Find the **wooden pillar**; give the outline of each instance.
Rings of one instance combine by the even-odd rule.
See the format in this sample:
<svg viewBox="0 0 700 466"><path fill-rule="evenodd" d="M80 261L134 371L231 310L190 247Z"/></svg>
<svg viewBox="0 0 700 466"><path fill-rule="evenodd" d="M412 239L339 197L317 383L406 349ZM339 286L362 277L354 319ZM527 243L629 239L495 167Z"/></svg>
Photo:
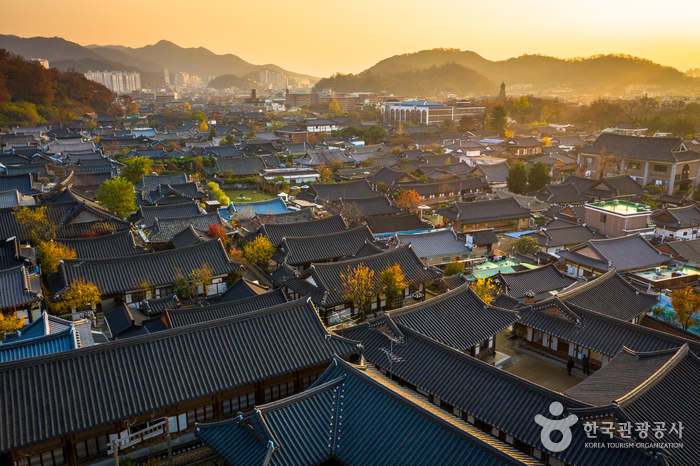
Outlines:
<svg viewBox="0 0 700 466"><path fill-rule="evenodd" d="M255 384L256 400L256 405L261 405L267 402L264 398L264 392L262 384L262 382L256 382Z"/></svg>
<svg viewBox="0 0 700 466"><path fill-rule="evenodd" d="M74 439L74 435L64 437L65 453L68 466L76 466L78 463L77 451Z"/></svg>
<svg viewBox="0 0 700 466"><path fill-rule="evenodd" d="M223 412L222 400L222 396L221 393L217 393L219 394L214 395L214 405L215 419L218 421L222 420Z"/></svg>

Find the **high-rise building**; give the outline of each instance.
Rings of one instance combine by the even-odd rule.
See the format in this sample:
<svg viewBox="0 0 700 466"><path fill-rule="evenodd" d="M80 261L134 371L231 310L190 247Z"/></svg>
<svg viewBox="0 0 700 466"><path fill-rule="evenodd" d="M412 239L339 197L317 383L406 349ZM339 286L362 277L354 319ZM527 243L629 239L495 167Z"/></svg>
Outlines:
<svg viewBox="0 0 700 466"><path fill-rule="evenodd" d="M87 79L100 83L112 91L118 93L127 93L141 90L140 73L119 71L110 72L88 71L85 75Z"/></svg>
<svg viewBox="0 0 700 466"><path fill-rule="evenodd" d="M164 78L166 86L169 86L170 84L169 72L168 69L164 69Z"/></svg>

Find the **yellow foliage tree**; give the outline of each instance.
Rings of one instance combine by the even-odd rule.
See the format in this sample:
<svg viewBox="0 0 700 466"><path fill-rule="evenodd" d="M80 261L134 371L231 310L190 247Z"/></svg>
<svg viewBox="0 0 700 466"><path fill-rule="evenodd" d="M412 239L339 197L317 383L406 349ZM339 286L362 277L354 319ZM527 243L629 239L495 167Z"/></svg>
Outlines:
<svg viewBox="0 0 700 466"><path fill-rule="evenodd" d="M670 295L672 306L678 321L682 326L684 330L687 330L693 322L693 318L700 313L700 295L696 294L690 286L685 288L672 291Z"/></svg>
<svg viewBox="0 0 700 466"><path fill-rule="evenodd" d="M208 131L209 129L209 128L206 122L202 122L200 125L200 130L203 131Z"/></svg>
<svg viewBox="0 0 700 466"><path fill-rule="evenodd" d="M101 295L97 286L90 282L81 279L74 282L66 291L63 296L63 300L56 305L55 307L59 314L63 314L68 313L74 309L78 311L90 309L95 305L101 302Z"/></svg>
<svg viewBox="0 0 700 466"><path fill-rule="evenodd" d="M47 217L46 207L30 208L26 206L21 206L18 204L13 209L13 215L24 231L28 233L32 238L35 244L41 241L49 241L55 237L55 228L53 223Z"/></svg>
<svg viewBox="0 0 700 466"><path fill-rule="evenodd" d="M206 295L206 288L212 284L212 272L207 263L204 263L201 267L192 271L189 276L190 281L192 288L192 293L194 296L195 304L198 304L199 292L199 287L202 286L202 293Z"/></svg>
<svg viewBox="0 0 700 466"><path fill-rule="evenodd" d="M341 279L343 283L343 289L342 291L344 299L353 303L353 306L357 308L360 319L364 319L365 313L365 309L376 295L378 290L374 278L374 271L370 269L362 264L358 264L354 269L350 266L347 267L346 273L341 273Z"/></svg>
<svg viewBox="0 0 700 466"><path fill-rule="evenodd" d="M547 137L543 137L542 140L542 141L545 145L545 147L551 147L552 145L552 141L551 139Z"/></svg>
<svg viewBox="0 0 700 466"><path fill-rule="evenodd" d="M0 339L7 333L12 333L22 328L25 319L16 317L14 314L7 314L0 313Z"/></svg>
<svg viewBox="0 0 700 466"><path fill-rule="evenodd" d="M37 247L39 260L42 268L42 272L47 274L56 273L59 265L62 259L76 259L76 251L62 244L51 241L40 241Z"/></svg>
<svg viewBox="0 0 700 466"><path fill-rule="evenodd" d="M340 105L336 99L333 99L331 103L329 105L329 112L336 114L340 113L341 111Z"/></svg>
<svg viewBox="0 0 700 466"><path fill-rule="evenodd" d="M483 277L469 283L470 287L477 295L481 299L487 304L491 304L494 299L495 289L496 291L495 284L489 278Z"/></svg>
<svg viewBox="0 0 700 466"><path fill-rule="evenodd" d="M380 275L381 284L380 284L382 291L386 296L386 302L389 309L393 309L398 297L403 297L403 292L408 285L405 279L405 275L398 263L384 270ZM399 303L400 306L403 303Z"/></svg>
<svg viewBox="0 0 700 466"><path fill-rule="evenodd" d="M514 132L507 129L505 131L505 137L508 138L512 138L514 136Z"/></svg>
<svg viewBox="0 0 700 466"><path fill-rule="evenodd" d="M275 250L275 248L267 237L259 236L244 245L243 250L244 257L251 263L256 265L265 271L268 271L269 267L269 263Z"/></svg>

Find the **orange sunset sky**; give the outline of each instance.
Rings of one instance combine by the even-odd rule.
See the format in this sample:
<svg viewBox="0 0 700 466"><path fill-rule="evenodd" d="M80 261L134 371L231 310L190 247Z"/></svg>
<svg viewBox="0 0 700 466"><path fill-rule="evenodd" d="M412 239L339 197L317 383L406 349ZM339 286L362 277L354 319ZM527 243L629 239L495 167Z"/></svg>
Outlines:
<svg viewBox="0 0 700 466"><path fill-rule="evenodd" d="M281 1L155 1L122 0L116 3L91 0L32 0L31 7L25 2L0 0L3 20L0 33L22 36L58 36L80 44L119 45L138 47L166 39L184 47L205 47L218 54L232 53L254 64L274 63L288 70L325 77L337 71L357 73L392 55L439 47L451 47L474 51L489 59L498 60L529 53L566 57L585 56L602 53L624 53L642 57L683 70L700 66L700 30L695 23L700 16L700 1L590 0L585 2L532 0L473 1L463 0L357 0L340 2L333 0Z"/></svg>

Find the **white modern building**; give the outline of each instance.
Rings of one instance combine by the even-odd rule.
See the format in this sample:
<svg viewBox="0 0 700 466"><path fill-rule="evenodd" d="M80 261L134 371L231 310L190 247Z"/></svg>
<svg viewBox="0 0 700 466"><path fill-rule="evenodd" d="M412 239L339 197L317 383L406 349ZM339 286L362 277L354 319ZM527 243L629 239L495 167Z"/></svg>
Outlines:
<svg viewBox="0 0 700 466"><path fill-rule="evenodd" d="M140 73L119 71L108 72L88 71L85 75L87 79L97 82L102 84L110 90L117 93L127 93L141 90Z"/></svg>

